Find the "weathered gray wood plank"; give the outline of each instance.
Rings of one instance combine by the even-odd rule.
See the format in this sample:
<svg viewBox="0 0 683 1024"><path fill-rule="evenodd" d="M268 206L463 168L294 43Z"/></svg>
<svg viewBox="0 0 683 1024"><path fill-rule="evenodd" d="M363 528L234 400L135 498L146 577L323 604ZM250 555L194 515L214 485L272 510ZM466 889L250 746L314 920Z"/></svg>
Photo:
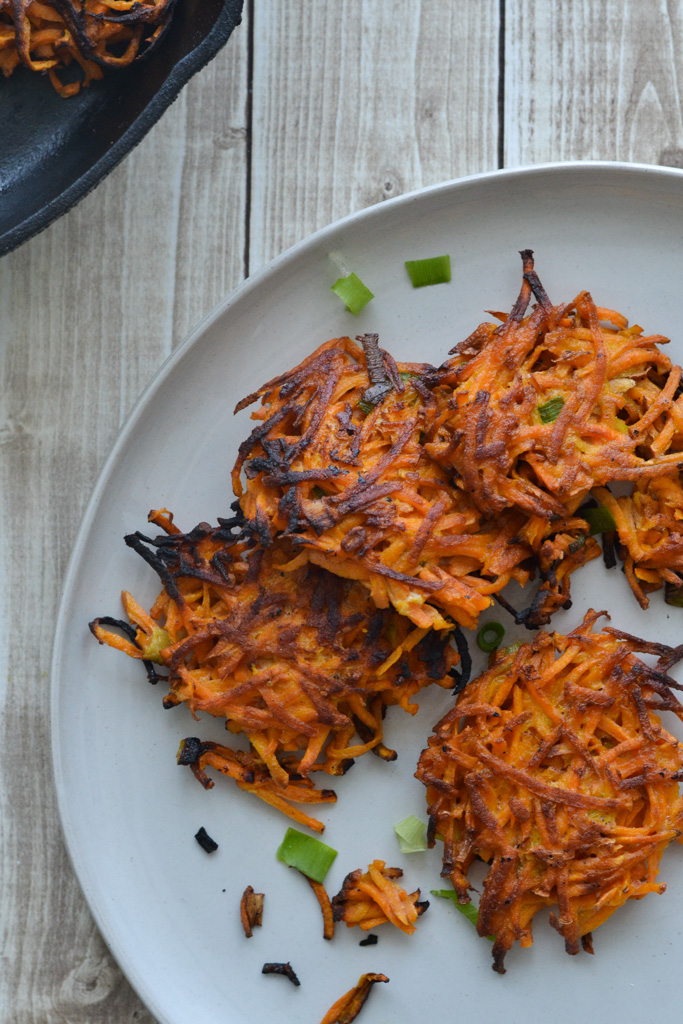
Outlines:
<svg viewBox="0 0 683 1024"><path fill-rule="evenodd" d="M454 5L427 0L421 2L342 0L333 4L306 0L297 4L283 4L276 0L258 0L255 13L253 159L250 251L252 270L306 235L344 215L415 188L497 166L498 0L467 0Z"/></svg>
<svg viewBox="0 0 683 1024"><path fill-rule="evenodd" d="M48 702L50 657L55 619L66 565L82 511L101 464L124 417L147 381L188 328L243 277L246 174L247 33L243 24L217 59L195 78L146 139L89 198L44 233L0 261L0 562L5 640L0 688L3 710L0 755L0 917L2 964L0 971L0 1023L5 1024L118 1024L153 1021L122 977L93 924L63 848L51 783Z"/></svg>
<svg viewBox="0 0 683 1024"><path fill-rule="evenodd" d="M541 0L507 0L505 54L505 166L561 160L600 159L683 165L683 133L680 68L683 55L683 7L680 2L644 3L639 0L564 0L551 4Z"/></svg>

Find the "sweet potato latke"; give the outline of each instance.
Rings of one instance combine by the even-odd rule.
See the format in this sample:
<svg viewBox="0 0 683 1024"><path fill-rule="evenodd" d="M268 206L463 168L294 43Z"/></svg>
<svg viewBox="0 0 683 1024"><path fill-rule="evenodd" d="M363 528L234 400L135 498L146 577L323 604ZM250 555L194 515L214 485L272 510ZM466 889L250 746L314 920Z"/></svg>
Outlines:
<svg viewBox="0 0 683 1024"><path fill-rule="evenodd" d="M567 952L576 954L580 945L592 952L591 932L625 902L666 888L656 880L660 858L669 842L680 837L683 826L683 806L677 781L683 777L683 746L661 726L659 711L671 711L683 720L683 708L672 691L682 687L665 674L683 651L644 641L608 627L596 634L591 630L602 613L589 612L582 625L567 636L539 632L532 642L500 651L491 668L461 692L453 709L438 723L419 762L417 776L427 788L432 846L436 835L443 839L443 875L450 878L461 903L469 903L468 871L477 855L490 865L480 902L477 929L480 935L494 935L494 970L504 973L503 959L516 939L525 947L532 943L531 919L542 907L559 907L550 920L564 938ZM634 652L658 655L657 668L648 667Z"/></svg>
<svg viewBox="0 0 683 1024"><path fill-rule="evenodd" d="M152 513L149 518L167 532L154 540L137 533L125 539L158 572L164 588L148 615L126 592L122 603L136 630L125 639L111 628L126 629L127 624L101 618L90 624L96 639L148 663L153 678L157 678L153 662L167 667L170 690L164 706L186 703L194 716L201 711L224 718L231 733L245 733L252 748L249 754L197 741L180 755L204 783L206 766L214 767L300 821L299 812L287 808L287 801L325 799L305 780L312 770L340 776L355 758L371 750L389 761L397 756L383 744L383 716L388 706L399 705L413 714L418 708L411 700L421 688L433 682L449 687L459 657L447 634L422 629L390 609L376 610L365 587L338 577L306 561L297 567L297 556L284 543L258 549L241 540L238 520L223 521L214 529L203 523L188 534L179 533L166 510Z"/></svg>
<svg viewBox="0 0 683 1024"><path fill-rule="evenodd" d="M534 271L533 253L524 250L522 290L509 316L495 313L504 323L484 323L452 350L454 356L440 369L432 395L436 404L435 425L425 446L429 455L449 472L484 515L503 514L513 508L546 521L581 514L579 506L592 490L599 502L613 509L629 581L641 604L646 605L645 593L666 583L680 589L683 577L683 538L680 522L683 517L683 393L680 369L658 347L669 340L659 335L645 335L640 326L630 326L620 313L597 307L588 292L582 292L572 301L553 306ZM633 497L613 498L606 486L615 481L634 485ZM538 303L529 311L532 295Z"/></svg>
<svg viewBox="0 0 683 1024"><path fill-rule="evenodd" d="M260 398L263 402L253 418L262 421L240 447L232 483L250 531L263 547L284 536L301 549L301 558L366 585L377 608L393 607L421 628L450 629L454 623L473 629L480 614L511 579L524 586L538 566L542 580L539 595L525 618L529 627L546 623L551 613L569 600L569 573L600 552L594 541L584 542L587 525L576 517L553 521L514 509L483 515L466 490L452 484L449 473L427 454L434 445L442 457L446 446L433 440L442 429L433 390L437 371L425 364L397 363L378 346L377 335L364 335L359 346L349 338L334 339L321 346L293 370L273 380L238 404L237 412Z"/></svg>
<svg viewBox="0 0 683 1024"><path fill-rule="evenodd" d="M7 77L21 64L33 71L48 72L53 87L63 98L75 95L81 88L102 77L104 69L123 67L150 53L160 41L169 23L175 0L17 0L0 0L0 71ZM63 79L63 71L73 65L80 66L80 78Z"/></svg>

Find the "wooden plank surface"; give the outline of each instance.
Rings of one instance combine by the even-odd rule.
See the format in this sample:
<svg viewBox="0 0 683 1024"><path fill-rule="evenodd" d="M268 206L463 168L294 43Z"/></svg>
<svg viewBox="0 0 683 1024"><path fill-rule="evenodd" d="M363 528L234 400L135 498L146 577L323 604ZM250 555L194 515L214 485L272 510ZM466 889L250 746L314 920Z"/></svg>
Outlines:
<svg viewBox="0 0 683 1024"><path fill-rule="evenodd" d="M683 63L683 5L677 0L662 3L639 0L561 0L555 4L542 0L506 0L504 104L505 166L512 166L562 160L603 159L683 166L682 81Z"/></svg>
<svg viewBox="0 0 683 1024"><path fill-rule="evenodd" d="M152 1019L122 977L93 924L62 846L52 790L49 750L48 675L54 625L66 563L87 497L123 417L169 351L213 304L251 271L307 234L345 214L417 187L496 167L502 153L508 165L563 159L628 159L683 165L683 135L679 81L683 42L683 4L632 0L461 0L455 5L432 0L299 0L252 0L227 49L184 90L181 97L134 153L81 205L43 234L0 261L0 599L5 627L0 653L3 714L0 753L0 1024L152 1024ZM253 12L253 48L249 54L249 18ZM503 13L504 62L499 54Z"/></svg>
<svg viewBox="0 0 683 1024"><path fill-rule="evenodd" d="M259 0L255 13L253 151L250 258L252 270L315 230L351 212L419 187L498 166L498 0L469 0L453 5L433 0L409 3L404 0L341 0L332 4L308 0L295 4Z"/></svg>
<svg viewBox="0 0 683 1024"><path fill-rule="evenodd" d="M0 423L0 494L5 641L2 680L3 709L0 754L0 925L2 932L2 966L0 970L0 1021L4 1024L85 1024L153 1021L120 974L92 921L62 845L51 781L48 691L53 631L65 569L82 512L104 458L133 402L171 349L203 314L243 277L246 181L247 32L242 26L216 60L193 80L151 133L91 196L47 231L0 261L1 356Z"/></svg>

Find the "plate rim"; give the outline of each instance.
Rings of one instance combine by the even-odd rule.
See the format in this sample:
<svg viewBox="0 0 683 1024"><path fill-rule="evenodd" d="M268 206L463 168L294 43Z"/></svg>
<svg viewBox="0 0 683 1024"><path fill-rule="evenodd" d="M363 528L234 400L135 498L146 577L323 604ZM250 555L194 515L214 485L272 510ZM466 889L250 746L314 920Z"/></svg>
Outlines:
<svg viewBox="0 0 683 1024"><path fill-rule="evenodd" d="M652 175L677 183L683 190L683 170L644 163L596 160L592 161L560 161L482 172L420 188L351 213L327 225L294 244L260 268L217 303L189 332L181 343L169 354L141 392L121 426L99 472L78 527L64 578L55 629L50 668L49 714L50 720L52 782L56 798L60 828L70 863L98 930L127 980L145 1006L161 1024L176 1024L157 1003L155 994L147 989L144 976L119 940L95 893L86 883L91 873L79 852L66 809L67 796L62 767L64 752L61 747L59 733L60 719L56 713L60 701L61 677L60 666L68 624L66 609L74 585L78 564L102 493L124 447L148 403L181 361L211 326L232 307L279 273L281 269L318 246L328 237L367 219L390 216L392 210L444 193L461 191L497 180L552 177L571 172L580 176L594 172L616 179Z"/></svg>

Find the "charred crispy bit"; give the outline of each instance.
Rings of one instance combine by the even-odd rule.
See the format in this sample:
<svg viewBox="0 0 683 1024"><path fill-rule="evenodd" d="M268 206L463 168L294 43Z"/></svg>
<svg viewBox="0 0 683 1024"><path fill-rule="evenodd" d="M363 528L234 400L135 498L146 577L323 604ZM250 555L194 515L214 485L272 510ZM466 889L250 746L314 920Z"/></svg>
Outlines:
<svg viewBox="0 0 683 1024"><path fill-rule="evenodd" d="M384 983L389 982L389 978L382 974L376 974L368 973L361 976L357 985L338 1000L330 1009L322 1020L320 1024L349 1024L356 1019L367 999L374 984L379 982Z"/></svg>
<svg viewBox="0 0 683 1024"><path fill-rule="evenodd" d="M533 253L523 251L523 285L515 306L502 325L486 324L478 329L478 346L458 346L452 359L442 366L435 392L437 427L426 449L436 461L456 472L459 484L483 512L491 515L513 507L542 518L570 516L593 487L613 481L648 481L678 476L683 460L683 396L678 392L682 368L673 365L658 347L668 341L660 335L645 336L641 327L630 327L622 314L596 306L588 292L581 292L573 301L552 306L533 269ZM538 303L529 311L532 294Z"/></svg>
<svg viewBox="0 0 683 1024"><path fill-rule="evenodd" d="M300 986L300 982L290 963L288 962L284 963L270 962L263 965L262 970L262 974L268 974L281 975L287 978L296 986Z"/></svg>
<svg viewBox="0 0 683 1024"><path fill-rule="evenodd" d="M101 78L105 69L124 67L152 52L166 33L176 0L39 0L0 0L0 71L7 78L20 64L34 71L48 72L53 87L63 97L73 96L92 81ZM79 72L77 77L63 71L73 67Z"/></svg>
<svg viewBox="0 0 683 1024"><path fill-rule="evenodd" d="M248 885L245 889L240 902L240 917L243 929L247 938L252 937L253 933L252 931L253 927L261 926L263 910L264 894L255 892L252 886Z"/></svg>
<svg viewBox="0 0 683 1024"><path fill-rule="evenodd" d="M532 944L532 917L544 907L559 906L551 921L563 937L568 954L591 947L590 933L624 903L666 888L655 879L664 849L683 830L683 806L678 783L683 777L683 746L661 725L660 712L671 711L683 721L683 708L672 691L682 688L665 673L683 651L651 643L610 628L591 632L601 613L589 612L581 626L566 636L539 632L531 643L498 652L490 669L472 682L437 726L418 764L417 776L427 788L431 846L436 834L443 839L443 875L450 878L460 903L470 903L468 871L477 856L490 865L479 907L477 930L481 936L494 935L494 970L504 973L504 957L516 939L524 948ZM635 656L637 651L660 656L654 669Z"/></svg>
<svg viewBox="0 0 683 1024"><path fill-rule="evenodd" d="M378 938L377 934L373 933L363 939L359 941L359 946L370 946L378 944Z"/></svg>
<svg viewBox="0 0 683 1024"><path fill-rule="evenodd" d="M383 715L388 706L398 705L412 714L418 709L412 698L427 684L450 685L449 673L460 657L446 636L432 635L390 609L377 609L364 585L333 575L310 562L285 541L264 550L241 538L239 521L220 521L217 528L203 523L187 534L179 533L167 511L151 513L152 520L167 532L154 540L135 533L126 540L158 573L165 587L149 613L124 592L123 605L136 630L133 641L110 630L100 618L91 627L97 639L139 659L151 661L168 669L170 689L166 707L185 702L195 717L201 711L224 718L230 732L246 734L258 763L259 796L275 804L278 791L283 798L293 779L306 778L313 769L341 775L354 758L376 748L386 759L395 755L383 745ZM215 749L207 744L202 760L233 776L245 789L239 754L230 751L220 755L226 761L217 766ZM277 786L262 786L264 768Z"/></svg>
<svg viewBox="0 0 683 1024"><path fill-rule="evenodd" d="M259 423L241 446L232 478L249 533L264 547L285 536L301 551L299 565L309 561L366 586L377 608L393 607L420 628L444 630L456 623L474 629L479 615L511 579L523 585L534 575L532 559L549 537L568 532L567 548L586 524L539 521L523 535L527 516L515 508L484 516L463 487L453 486L443 444L444 430L432 391L435 369L420 363L397 363L378 348L375 335L362 337L363 349L349 338L334 339L322 345L293 370L273 380L238 404L238 411L261 398L261 406L251 415ZM574 566L599 552L593 541L578 560L564 559L562 602L566 601L566 579ZM445 468L429 456L433 447ZM549 583L542 599L552 601Z"/></svg>
<svg viewBox="0 0 683 1024"><path fill-rule="evenodd" d="M195 835L195 838L198 843L206 853L214 853L218 848L218 843L207 833L205 828L202 825Z"/></svg>
<svg viewBox="0 0 683 1024"><path fill-rule="evenodd" d="M358 925L365 931L384 923L391 923L407 934L415 932L415 923L428 907L429 901L419 901L420 889L408 894L396 881L404 874L400 868L386 868L383 861L375 860L364 874L360 868L347 875L341 890L332 900L335 921L344 921L349 928Z"/></svg>

